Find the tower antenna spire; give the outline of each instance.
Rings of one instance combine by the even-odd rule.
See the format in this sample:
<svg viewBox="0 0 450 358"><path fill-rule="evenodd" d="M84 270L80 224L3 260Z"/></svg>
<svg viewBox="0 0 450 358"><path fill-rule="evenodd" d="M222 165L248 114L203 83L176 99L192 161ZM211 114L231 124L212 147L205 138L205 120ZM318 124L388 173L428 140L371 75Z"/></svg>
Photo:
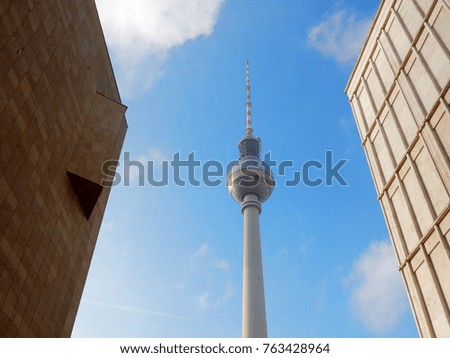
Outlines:
<svg viewBox="0 0 450 358"><path fill-rule="evenodd" d="M252 136L253 130L252 126L251 107L251 100L250 91L251 87L250 85L249 66L249 62L247 59L246 66L246 135L248 136Z"/></svg>

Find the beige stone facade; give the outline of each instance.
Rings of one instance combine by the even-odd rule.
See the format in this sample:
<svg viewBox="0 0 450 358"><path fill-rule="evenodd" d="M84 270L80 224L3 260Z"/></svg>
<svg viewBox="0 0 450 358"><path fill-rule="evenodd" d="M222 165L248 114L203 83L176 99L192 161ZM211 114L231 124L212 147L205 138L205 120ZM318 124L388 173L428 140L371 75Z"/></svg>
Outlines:
<svg viewBox="0 0 450 358"><path fill-rule="evenodd" d="M101 186L103 161L118 158L126 131L125 108L121 103L104 40L94 0L0 0L0 285L0 337L65 337L70 336L110 189Z"/></svg>
<svg viewBox="0 0 450 358"><path fill-rule="evenodd" d="M381 4L365 44L355 66L346 89L362 141L387 224L421 337L450 337L450 128L450 0L384 0Z"/></svg>

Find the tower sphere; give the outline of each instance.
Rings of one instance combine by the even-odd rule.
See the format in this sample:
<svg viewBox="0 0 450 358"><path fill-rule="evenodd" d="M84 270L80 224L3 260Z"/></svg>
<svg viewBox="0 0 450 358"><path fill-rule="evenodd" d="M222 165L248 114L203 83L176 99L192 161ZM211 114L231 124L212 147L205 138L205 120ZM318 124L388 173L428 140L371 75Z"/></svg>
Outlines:
<svg viewBox="0 0 450 358"><path fill-rule="evenodd" d="M227 184L229 193L237 202L242 203L246 194L257 194L260 204L269 198L273 190L275 183L272 177L272 173L265 163L260 161L249 159L244 160L239 160L230 170L227 177Z"/></svg>
<svg viewBox="0 0 450 358"><path fill-rule="evenodd" d="M246 136L239 142L240 158L230 169L227 176L227 187L230 194L237 202L242 203L246 194L253 194L257 195L260 204L269 198L275 186L275 182L269 166L259 158L260 148L260 139L252 136Z"/></svg>

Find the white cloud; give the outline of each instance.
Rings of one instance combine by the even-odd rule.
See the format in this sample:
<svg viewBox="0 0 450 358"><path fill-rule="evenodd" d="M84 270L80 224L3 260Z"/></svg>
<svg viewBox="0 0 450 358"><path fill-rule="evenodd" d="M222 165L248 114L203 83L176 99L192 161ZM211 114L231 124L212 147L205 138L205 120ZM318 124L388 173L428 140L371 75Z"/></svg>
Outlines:
<svg viewBox="0 0 450 358"><path fill-rule="evenodd" d="M217 258L213 250L207 243L203 243L197 250L193 255L189 256L190 266L200 268L200 271L204 271L206 268L209 275L213 275L213 271L210 269L217 269L223 271L230 271L230 265L229 261L221 258Z"/></svg>
<svg viewBox="0 0 450 358"><path fill-rule="evenodd" d="M224 0L96 0L98 10L106 40L115 60L116 72L121 91L126 96L131 96L150 87L154 81L164 74L164 62L169 52L173 47L181 45L187 41L196 39L201 36L208 36L212 33L217 20L220 8Z"/></svg>
<svg viewBox="0 0 450 358"><path fill-rule="evenodd" d="M146 154L143 154L138 157L138 160L142 162L153 161L155 164L160 165L162 161L167 160L165 161L170 160L169 155L162 150L158 148L150 148L147 152Z"/></svg>
<svg viewBox="0 0 450 358"><path fill-rule="evenodd" d="M197 300L201 309L206 310L217 307L223 304L229 300L234 295L235 291L233 287L229 285L225 290L220 296L214 297L213 292L207 292L198 296L197 295Z"/></svg>
<svg viewBox="0 0 450 358"><path fill-rule="evenodd" d="M354 14L350 14L344 10L340 10L328 16L324 21L313 27L308 32L308 42L313 48L317 50L323 55L331 58L340 63L350 63L356 59L360 51L372 21L371 17L359 18Z"/></svg>
<svg viewBox="0 0 450 358"><path fill-rule="evenodd" d="M354 121L348 117L343 117L339 119L338 122L337 121L339 127L345 131L347 131L354 126Z"/></svg>
<svg viewBox="0 0 450 358"><path fill-rule="evenodd" d="M372 243L359 257L354 263L352 271L346 280L349 283L352 290L351 299L352 310L356 317L372 332L378 334L382 334L390 331L395 328L401 317L408 308L408 303L404 286L397 268L397 264L391 244L387 240Z"/></svg>
<svg viewBox="0 0 450 358"><path fill-rule="evenodd" d="M210 293L208 292L201 295L197 296L197 300L199 304L202 309L207 309L209 306L209 299Z"/></svg>
<svg viewBox="0 0 450 358"><path fill-rule="evenodd" d="M194 256L199 257L203 257L207 255L211 250L208 244L204 243L203 243L195 253Z"/></svg>
<svg viewBox="0 0 450 358"><path fill-rule="evenodd" d="M145 186L149 185L148 177L151 173L153 180L160 182L162 179L162 165L163 161L171 161L169 154L158 148L149 148L147 152L136 157L131 155L130 153L125 154L116 170L122 181L122 185L128 184L126 185L141 185ZM129 156L127 160L129 164L125 165L125 156ZM149 172L149 166L152 166L153 171ZM128 177L128 181L124 180Z"/></svg>
<svg viewBox="0 0 450 358"><path fill-rule="evenodd" d="M341 117L337 122L338 127L339 127L347 139L349 139L353 144L354 138L353 136L356 128L356 127L355 123L353 119L349 117Z"/></svg>
<svg viewBox="0 0 450 358"><path fill-rule="evenodd" d="M214 268L220 269L226 271L228 271L230 268L230 264L227 260L223 259L216 259L218 260L214 260L212 264Z"/></svg>
<svg viewBox="0 0 450 358"><path fill-rule="evenodd" d="M189 261L191 279L196 276L197 285L196 292L194 296L199 308L203 310L213 309L226 304L228 300L234 296L235 292L233 281L233 276L231 272L232 268L230 262L225 259L217 257L213 248L205 242L192 254L188 257Z"/></svg>

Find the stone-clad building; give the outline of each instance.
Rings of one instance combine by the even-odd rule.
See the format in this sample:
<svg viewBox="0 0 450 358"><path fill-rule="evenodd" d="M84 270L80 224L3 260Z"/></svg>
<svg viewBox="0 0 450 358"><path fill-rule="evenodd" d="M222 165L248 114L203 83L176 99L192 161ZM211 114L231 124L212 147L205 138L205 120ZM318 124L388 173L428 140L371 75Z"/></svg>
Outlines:
<svg viewBox="0 0 450 358"><path fill-rule="evenodd" d="M450 337L450 0L383 0L345 90L349 98L391 237L421 337Z"/></svg>
<svg viewBox="0 0 450 358"><path fill-rule="evenodd" d="M65 337L70 336L110 189L101 185L104 178L102 163L119 157L127 126L125 115L126 108L121 102L96 9L94 0L1 0L0 5L0 286L0 337Z"/></svg>

